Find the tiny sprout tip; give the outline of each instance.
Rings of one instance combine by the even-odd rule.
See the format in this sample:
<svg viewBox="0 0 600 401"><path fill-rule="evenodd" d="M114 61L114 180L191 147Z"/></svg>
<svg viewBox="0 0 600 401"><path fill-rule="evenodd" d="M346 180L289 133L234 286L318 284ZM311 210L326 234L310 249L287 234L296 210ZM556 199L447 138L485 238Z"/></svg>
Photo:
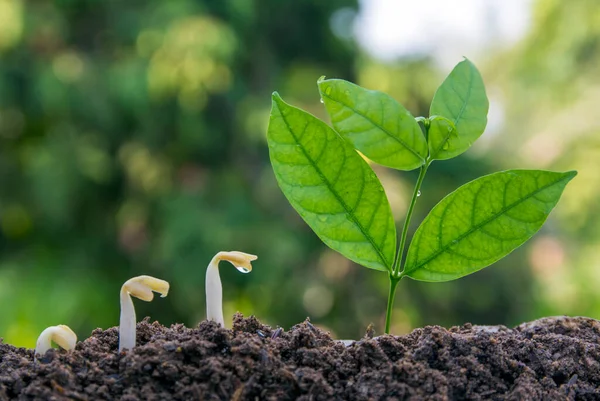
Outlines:
<svg viewBox="0 0 600 401"><path fill-rule="evenodd" d="M136 315L131 295L144 301L151 302L154 296L153 291L159 293L163 298L167 296L170 287L169 282L149 276L143 275L131 279L125 282L121 288L120 297L121 310L119 330L119 352L128 349L132 349L136 343Z"/></svg>
<svg viewBox="0 0 600 401"><path fill-rule="evenodd" d="M74 349L77 342L77 336L67 325L58 325L56 326L51 326L42 331L36 343L35 355L44 355L52 346L52 342L56 343L60 347L68 351Z"/></svg>
<svg viewBox="0 0 600 401"><path fill-rule="evenodd" d="M206 293L207 319L214 321L224 327L224 322L222 306L222 287L218 267L219 262L223 260L229 262L239 271L243 273L248 273L252 271L252 267L251 262L257 259L256 255L249 254L237 251L231 251L227 252L220 252L215 255L208 266L206 274Z"/></svg>

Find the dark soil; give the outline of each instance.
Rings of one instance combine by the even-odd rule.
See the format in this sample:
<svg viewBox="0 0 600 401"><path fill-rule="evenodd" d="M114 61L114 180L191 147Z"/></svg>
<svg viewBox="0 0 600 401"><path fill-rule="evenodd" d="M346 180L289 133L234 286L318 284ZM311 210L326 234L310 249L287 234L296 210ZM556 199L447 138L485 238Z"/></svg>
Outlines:
<svg viewBox="0 0 600 401"><path fill-rule="evenodd" d="M306 321L287 331L275 330L258 322L255 318L244 318L239 315L234 318L234 330L223 329L211 322L202 322L196 329L177 325L167 328L157 323L141 322L138 326L138 346L131 352L118 354L118 329L96 330L72 352L50 350L43 359L33 362L33 351L0 343L0 400L162 400L289 400L293 399L316 400L338 399L365 400L387 399L392 400L600 400L600 321L584 318L547 318L510 329L502 326L465 326L446 329L437 326L422 328L402 337L384 336L363 339L347 347Z"/></svg>

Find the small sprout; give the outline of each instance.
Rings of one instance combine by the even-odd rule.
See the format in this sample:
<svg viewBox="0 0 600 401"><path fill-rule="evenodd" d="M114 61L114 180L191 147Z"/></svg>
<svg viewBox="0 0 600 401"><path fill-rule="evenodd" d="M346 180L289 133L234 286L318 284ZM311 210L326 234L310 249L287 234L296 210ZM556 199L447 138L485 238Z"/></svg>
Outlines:
<svg viewBox="0 0 600 401"><path fill-rule="evenodd" d="M207 315L207 320L212 320L224 327L224 322L222 306L222 287L218 267L219 262L223 260L227 261L234 265L241 273L248 273L252 270L251 261L257 260L257 256L236 251L220 252L215 255L208 266L206 276L206 293Z"/></svg>
<svg viewBox="0 0 600 401"><path fill-rule="evenodd" d="M136 343L136 314L131 296L134 296L144 301L148 302L152 301L154 296L153 291L161 294L161 297L166 297L169 290L169 283L165 281L150 276L142 275L131 279L125 282L121 288L120 297L121 310L119 330L119 352L128 349L132 349Z"/></svg>
<svg viewBox="0 0 600 401"><path fill-rule="evenodd" d="M271 338L273 340L279 337L283 331L282 327L278 328L272 333Z"/></svg>
<svg viewBox="0 0 600 401"><path fill-rule="evenodd" d="M44 355L52 347L50 343L54 342L62 348L68 351L74 349L77 341L77 336L67 325L58 325L56 326L51 326L42 331L37 341L35 351L35 355Z"/></svg>

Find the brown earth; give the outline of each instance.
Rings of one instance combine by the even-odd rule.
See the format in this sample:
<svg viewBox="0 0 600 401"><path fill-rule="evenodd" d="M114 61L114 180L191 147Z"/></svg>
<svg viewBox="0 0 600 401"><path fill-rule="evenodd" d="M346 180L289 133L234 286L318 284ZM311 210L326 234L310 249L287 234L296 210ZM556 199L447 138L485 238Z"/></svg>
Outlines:
<svg viewBox="0 0 600 401"><path fill-rule="evenodd" d="M287 331L277 330L263 325L254 318L236 315L233 330L224 329L211 322L203 322L195 329L176 324L170 328L146 320L138 324L138 345L134 351L118 354L118 329L96 330L72 352L52 350L34 363L33 351L0 343L0 400L195 400L322 400L335 399L364 400L600 400L600 321L586 318L546 318L510 329L502 326L473 326L469 324L447 330L436 326L417 329L405 336L367 337L347 347L306 321Z"/></svg>

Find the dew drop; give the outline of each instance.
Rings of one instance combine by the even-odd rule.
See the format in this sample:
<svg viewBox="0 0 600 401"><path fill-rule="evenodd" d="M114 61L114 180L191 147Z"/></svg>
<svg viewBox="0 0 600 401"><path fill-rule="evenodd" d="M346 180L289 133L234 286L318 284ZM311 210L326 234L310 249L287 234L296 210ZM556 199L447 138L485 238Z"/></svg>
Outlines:
<svg viewBox="0 0 600 401"><path fill-rule="evenodd" d="M320 98L320 103L322 103L323 105L324 101L323 98Z"/></svg>
<svg viewBox="0 0 600 401"><path fill-rule="evenodd" d="M420 197L421 196L421 192L420 189L417 193L417 197Z"/></svg>
<svg viewBox="0 0 600 401"><path fill-rule="evenodd" d="M240 266L236 266L237 270L241 272L242 273L246 274L250 272L251 270L245 267Z"/></svg>
<svg viewBox="0 0 600 401"><path fill-rule="evenodd" d="M442 148L444 150L448 150L450 146L449 142L447 142L449 141L445 142Z"/></svg>

